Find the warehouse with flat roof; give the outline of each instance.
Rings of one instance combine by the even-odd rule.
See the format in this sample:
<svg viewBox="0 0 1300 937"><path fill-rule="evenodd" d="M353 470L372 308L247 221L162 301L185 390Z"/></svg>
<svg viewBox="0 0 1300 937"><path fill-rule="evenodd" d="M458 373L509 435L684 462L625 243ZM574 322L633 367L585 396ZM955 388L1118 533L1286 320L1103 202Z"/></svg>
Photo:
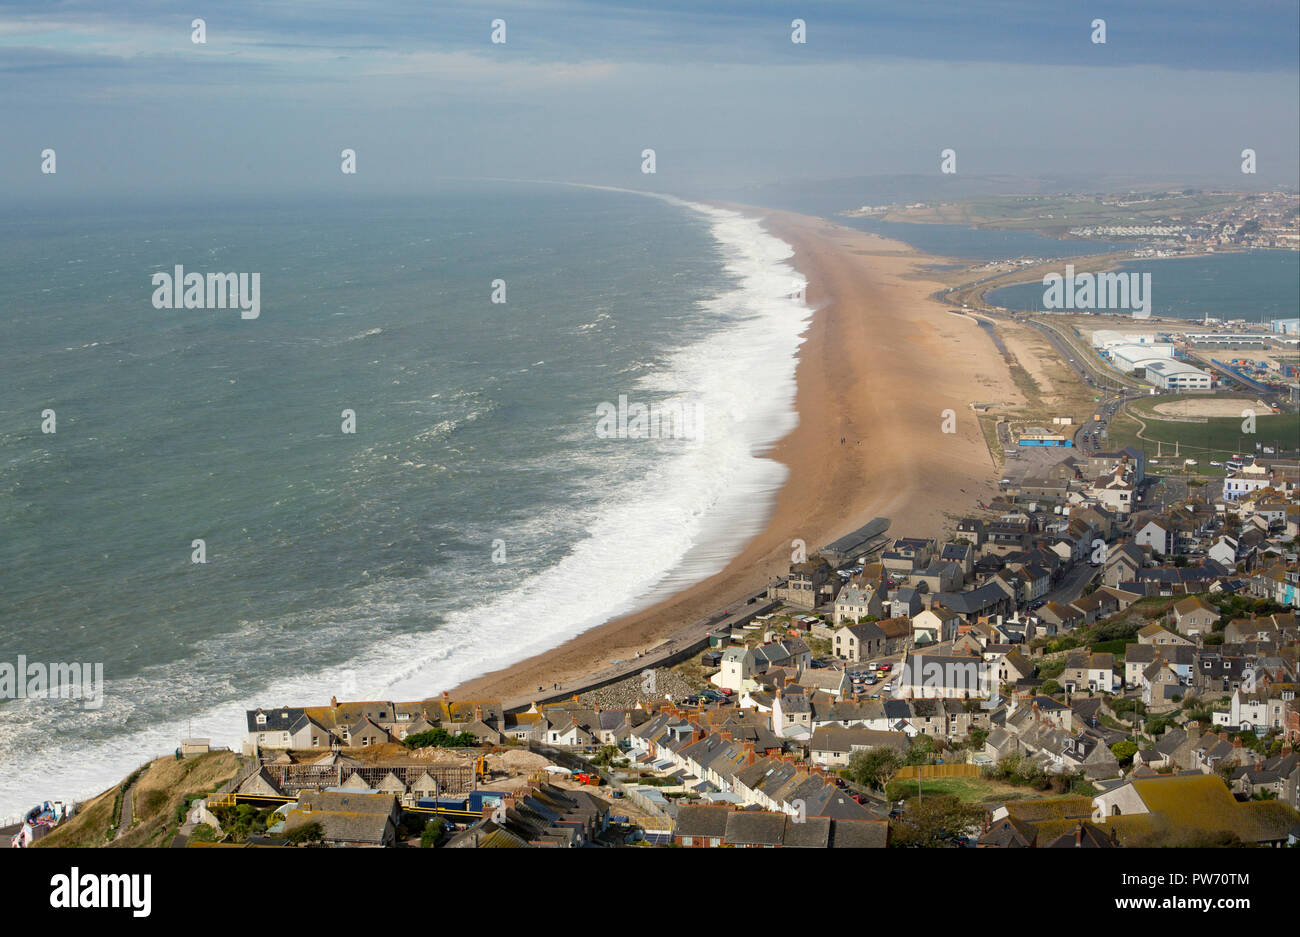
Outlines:
<svg viewBox="0 0 1300 937"><path fill-rule="evenodd" d="M1178 360L1151 360L1144 365L1146 379L1155 386L1164 389L1191 390L1209 390L1211 386L1211 376L1208 372Z"/></svg>
<svg viewBox="0 0 1300 937"><path fill-rule="evenodd" d="M1149 361L1164 359L1172 359L1174 354L1174 346L1170 344L1126 344L1110 347L1109 352L1112 362L1117 368L1130 373L1139 368L1145 367Z"/></svg>

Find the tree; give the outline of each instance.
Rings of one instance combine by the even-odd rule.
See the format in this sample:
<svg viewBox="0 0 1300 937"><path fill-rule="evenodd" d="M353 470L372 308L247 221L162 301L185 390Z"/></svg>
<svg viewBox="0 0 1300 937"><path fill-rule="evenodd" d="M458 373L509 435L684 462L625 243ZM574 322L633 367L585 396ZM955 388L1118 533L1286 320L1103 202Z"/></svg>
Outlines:
<svg viewBox="0 0 1300 937"><path fill-rule="evenodd" d="M875 790L883 790L902 765L902 759L893 749L882 746L876 748L854 752L850 758L849 769L850 775L855 782Z"/></svg>
<svg viewBox="0 0 1300 937"><path fill-rule="evenodd" d="M439 818L434 818L430 819L426 824L424 829L421 834L420 843L421 848L430 848L436 845L442 834L443 830L443 821Z"/></svg>
<svg viewBox="0 0 1300 937"><path fill-rule="evenodd" d="M1118 761L1122 764L1129 764L1138 750L1137 744L1129 739L1125 739L1115 743L1110 746L1112 752Z"/></svg>
<svg viewBox="0 0 1300 937"><path fill-rule="evenodd" d="M620 757L622 753L618 747L613 745L606 745L601 747L591 759L592 763L599 766L609 766L615 759Z"/></svg>
<svg viewBox="0 0 1300 937"><path fill-rule="evenodd" d="M891 844L902 847L922 847L927 848L952 846L956 837L965 835L982 821L985 815L985 808L975 804L968 804L953 795L932 795L921 799L914 798L907 801L902 817L893 822L891 829Z"/></svg>
<svg viewBox="0 0 1300 937"><path fill-rule="evenodd" d="M924 735L917 735L912 739L904 756L904 764L912 766L927 764L935 751L934 740Z"/></svg>

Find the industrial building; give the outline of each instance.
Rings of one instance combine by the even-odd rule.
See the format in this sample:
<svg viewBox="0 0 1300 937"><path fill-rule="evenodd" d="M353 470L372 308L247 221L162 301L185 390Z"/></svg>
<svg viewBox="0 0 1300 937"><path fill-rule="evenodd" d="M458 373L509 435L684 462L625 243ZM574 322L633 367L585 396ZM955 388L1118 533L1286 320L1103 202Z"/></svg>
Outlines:
<svg viewBox="0 0 1300 937"><path fill-rule="evenodd" d="M1184 362L1172 359L1152 359L1144 364L1146 380L1158 388L1172 390L1211 390L1212 379L1209 373Z"/></svg>
<svg viewBox="0 0 1300 937"><path fill-rule="evenodd" d="M1118 346L1129 345L1140 345L1149 346L1161 343L1161 337L1157 335L1148 333L1121 333L1117 331L1108 329L1100 329L1093 332L1091 338L1091 344L1094 349L1105 350Z"/></svg>
<svg viewBox="0 0 1300 937"><path fill-rule="evenodd" d="M1174 345L1165 343L1159 344L1127 344L1111 346L1108 350L1112 363L1119 369L1129 373L1147 366L1148 362L1161 359L1172 359L1174 355Z"/></svg>
<svg viewBox="0 0 1300 937"><path fill-rule="evenodd" d="M1200 347L1247 348L1267 348L1270 344L1268 338L1256 335L1229 333L1187 333L1184 337L1189 344Z"/></svg>

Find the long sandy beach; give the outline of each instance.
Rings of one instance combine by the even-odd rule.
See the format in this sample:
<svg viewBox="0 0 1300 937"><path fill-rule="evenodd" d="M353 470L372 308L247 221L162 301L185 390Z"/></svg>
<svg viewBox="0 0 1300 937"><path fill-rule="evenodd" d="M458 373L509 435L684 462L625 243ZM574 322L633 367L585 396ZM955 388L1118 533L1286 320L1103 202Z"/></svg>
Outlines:
<svg viewBox="0 0 1300 937"><path fill-rule="evenodd" d="M793 539L805 540L810 552L880 514L891 518L890 536L944 536L952 530L953 520L996 492L996 469L971 407L972 402L1019 398L1002 358L983 328L928 297L941 286L925 278L922 265L936 261L902 244L819 219L783 212L761 212L766 228L795 248L794 264L808 280L807 302L816 310L800 351L796 375L798 424L769 454L790 470L766 527L719 573L647 609L597 627L548 652L458 686L450 692L457 698L526 699L541 687L576 686L614 661L633 658L695 621L788 571Z"/></svg>

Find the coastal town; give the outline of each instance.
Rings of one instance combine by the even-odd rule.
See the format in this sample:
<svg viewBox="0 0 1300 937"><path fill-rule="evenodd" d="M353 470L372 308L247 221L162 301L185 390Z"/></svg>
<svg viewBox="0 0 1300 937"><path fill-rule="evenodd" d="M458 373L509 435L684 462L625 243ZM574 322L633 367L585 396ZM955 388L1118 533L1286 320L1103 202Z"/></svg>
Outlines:
<svg viewBox="0 0 1300 937"><path fill-rule="evenodd" d="M460 848L515 847L1005 847L1289 846L1300 841L1300 704L1296 698L1300 634L1300 465L1249 460L1214 488L1167 500L1140 450L1088 451L1061 448L1052 472L1056 490L1010 491L956 522L946 539L897 534L882 516L808 556L676 659L570 695L508 708L499 700L347 701L262 707L248 712L241 753L225 753L233 772L217 790L188 796L168 836L189 847L283 845ZM24 825L18 845L59 845L57 823ZM180 762L216 756L206 739L187 739L175 755ZM137 822L124 812L115 838Z"/></svg>
<svg viewBox="0 0 1300 937"><path fill-rule="evenodd" d="M1012 230L1031 230L1066 238L1115 240L1140 239L1158 244L1138 256L1163 256L1220 250L1265 249L1300 250L1300 236L1295 228L1300 214L1300 196L1290 191L1247 192L1186 188L1166 191L1150 190L1111 194L1071 193L1044 195L1004 195L972 200L861 206L841 213L847 217L879 218L890 221L979 223Z"/></svg>

